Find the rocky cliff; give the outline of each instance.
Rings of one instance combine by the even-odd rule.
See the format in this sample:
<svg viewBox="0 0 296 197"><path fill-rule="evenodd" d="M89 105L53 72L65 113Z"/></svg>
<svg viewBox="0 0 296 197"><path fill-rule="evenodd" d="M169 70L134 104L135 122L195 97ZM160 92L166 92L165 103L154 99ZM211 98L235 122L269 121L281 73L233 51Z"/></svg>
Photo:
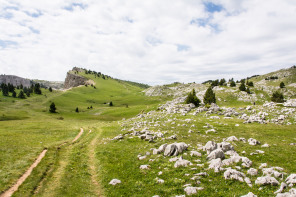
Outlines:
<svg viewBox="0 0 296 197"><path fill-rule="evenodd" d="M0 75L0 84L3 83L7 84L9 83L15 86L18 86L22 84L25 87L29 87L34 83L31 80L27 79L12 75Z"/></svg>
<svg viewBox="0 0 296 197"><path fill-rule="evenodd" d="M64 88L67 89L74 87L76 87L80 85L84 85L87 81L88 80L84 77L71 73L71 72L70 70L67 74L64 84Z"/></svg>

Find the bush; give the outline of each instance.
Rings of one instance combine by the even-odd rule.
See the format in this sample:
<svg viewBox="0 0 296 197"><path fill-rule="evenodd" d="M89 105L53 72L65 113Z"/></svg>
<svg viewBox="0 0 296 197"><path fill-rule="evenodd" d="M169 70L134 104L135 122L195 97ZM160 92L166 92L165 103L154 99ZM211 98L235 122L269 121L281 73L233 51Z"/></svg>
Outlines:
<svg viewBox="0 0 296 197"><path fill-rule="evenodd" d="M49 112L54 113L56 113L56 107L53 101L50 106Z"/></svg>
<svg viewBox="0 0 296 197"><path fill-rule="evenodd" d="M280 84L280 88L285 88L285 86L284 82L281 82Z"/></svg>
<svg viewBox="0 0 296 197"><path fill-rule="evenodd" d="M75 112L79 113L79 111L78 106L75 111Z"/></svg>
<svg viewBox="0 0 296 197"><path fill-rule="evenodd" d="M207 104L216 103L215 93L213 92L212 87L209 87L206 92L204 98L204 104Z"/></svg>
<svg viewBox="0 0 296 197"><path fill-rule="evenodd" d="M109 106L113 106L112 100L109 104Z"/></svg>
<svg viewBox="0 0 296 197"><path fill-rule="evenodd" d="M237 84L233 81L230 82L230 87L235 87L236 85Z"/></svg>
<svg viewBox="0 0 296 197"><path fill-rule="evenodd" d="M246 91L246 88L244 82L242 82L239 88L240 91Z"/></svg>
<svg viewBox="0 0 296 197"><path fill-rule="evenodd" d="M197 107L198 107L201 101L197 98L196 94L194 89L193 88L192 92L189 93L186 99L185 103L188 104L192 103Z"/></svg>
<svg viewBox="0 0 296 197"><path fill-rule="evenodd" d="M280 103L284 102L284 98L283 94L277 91L275 92L274 92L272 96L271 101Z"/></svg>
<svg viewBox="0 0 296 197"><path fill-rule="evenodd" d="M254 87L254 85L252 81L250 82L248 82L247 85L251 87Z"/></svg>

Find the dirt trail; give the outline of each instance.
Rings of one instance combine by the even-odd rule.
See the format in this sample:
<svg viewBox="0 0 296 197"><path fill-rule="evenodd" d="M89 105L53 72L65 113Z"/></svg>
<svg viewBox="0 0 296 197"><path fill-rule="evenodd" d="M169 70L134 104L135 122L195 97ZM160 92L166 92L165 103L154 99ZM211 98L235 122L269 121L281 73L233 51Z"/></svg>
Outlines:
<svg viewBox="0 0 296 197"><path fill-rule="evenodd" d="M82 127L81 129L80 127L80 131L78 135L73 139L72 143L78 140L83 133L84 132Z"/></svg>
<svg viewBox="0 0 296 197"><path fill-rule="evenodd" d="M40 163L42 159L45 155L47 151L47 149L44 149L35 161L29 168L17 181L17 183L8 190L2 194L1 193L0 197L10 197L16 190L17 192L18 187L26 180L31 173L34 168Z"/></svg>
<svg viewBox="0 0 296 197"><path fill-rule="evenodd" d="M89 162L91 173L91 177L92 181L96 188L96 192L98 196L102 196L102 193L100 185L98 181L97 180L96 164L95 153L96 144L97 144L100 134L98 134L91 142L89 145L89 157L90 161Z"/></svg>
<svg viewBox="0 0 296 197"><path fill-rule="evenodd" d="M12 196L12 195L19 187L29 176L34 168L40 163L42 159L45 155L47 151L47 149L44 149L40 154L36 160L35 161L23 175L17 180L16 184L11 187L11 188L4 192L5 193L0 194L0 197L8 197ZM80 128L80 132L79 133L72 141L72 143L73 143L79 139L83 133L84 132L82 128ZM61 146L64 145L63 143Z"/></svg>

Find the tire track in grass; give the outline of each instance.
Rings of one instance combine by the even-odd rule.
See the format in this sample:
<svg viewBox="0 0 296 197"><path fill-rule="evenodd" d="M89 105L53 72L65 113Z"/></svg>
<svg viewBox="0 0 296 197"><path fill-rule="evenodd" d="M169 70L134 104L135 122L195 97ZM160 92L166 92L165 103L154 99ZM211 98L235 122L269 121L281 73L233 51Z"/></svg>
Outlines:
<svg viewBox="0 0 296 197"><path fill-rule="evenodd" d="M45 156L47 151L47 149L44 149L39 155L32 165L28 168L28 170L17 180L16 184L15 184L10 188L4 192L5 193L0 194L0 197L9 197L13 195L27 178L29 177L35 167L37 167L37 166ZM78 140L84 132L82 128L80 128L80 131L78 135L73 139L72 144ZM59 148L60 148L66 143L64 143L60 145Z"/></svg>
<svg viewBox="0 0 296 197"><path fill-rule="evenodd" d="M38 194L40 189L45 186L45 190L42 192L40 193L43 193L43 196L47 196L51 197L52 196L56 196L56 192L61 183L62 176L64 175L66 166L68 165L69 161L70 154L73 147L72 145L80 138L84 131L83 128L80 128L80 131L74 139L72 140L70 144L69 144L66 142L65 142L58 146L58 149L60 149L60 152L58 158L58 163L56 169L53 169L53 173L51 178L49 179L49 183L45 183L45 185L42 184L44 183L40 183L38 188L35 192L35 194ZM62 149L63 145L65 147Z"/></svg>
<svg viewBox="0 0 296 197"><path fill-rule="evenodd" d="M14 192L18 190L19 186L29 177L33 169L40 163L42 159L45 155L47 151L47 149L44 149L39 155L38 157L25 173L17 180L16 184L12 186L12 187L2 194L1 193L0 197L8 197L12 196Z"/></svg>
<svg viewBox="0 0 296 197"><path fill-rule="evenodd" d="M103 196L103 193L100 185L98 181L97 182L97 178L96 163L95 152L96 144L98 143L98 139L100 136L102 132L100 128L99 132L91 142L89 145L88 150L89 148L89 164L91 175L92 182L94 185L96 190L96 194L99 196Z"/></svg>

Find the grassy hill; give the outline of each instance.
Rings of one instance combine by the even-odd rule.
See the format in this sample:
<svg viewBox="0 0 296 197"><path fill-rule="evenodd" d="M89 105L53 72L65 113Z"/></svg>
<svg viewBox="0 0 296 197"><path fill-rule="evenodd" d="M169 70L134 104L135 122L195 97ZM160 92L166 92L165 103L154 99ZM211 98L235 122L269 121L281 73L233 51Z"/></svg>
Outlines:
<svg viewBox="0 0 296 197"><path fill-rule="evenodd" d="M247 174L248 168L242 166L242 162L227 166L245 173L252 180L253 187L249 187L246 183L233 180L225 180L223 171L216 173L208 168L207 153L199 148L210 140L219 143L228 137L234 135L238 138L254 138L260 141L261 145L267 143L270 147L252 146L241 141L230 142L239 155L247 157L252 161L252 167L258 169L261 163L267 163L268 167L278 166L283 168L283 180L290 174L296 172L296 164L290 159L296 157L296 146L289 145L296 142L295 111L293 107L285 107L281 105L274 105L270 107L262 106L266 101L270 101L271 93L279 89L279 84L282 80L286 84L286 88L279 90L284 93L286 98L294 99L296 90L293 85L296 81L295 68L290 68L249 79L255 83L251 89L252 95L238 91L238 87L216 87L214 90L220 110L215 112L202 111L195 113L198 109L194 108L189 112L183 113L170 113L159 106L169 100L185 96L194 87L198 95L202 97L208 85L196 84L183 84L175 83L170 85L153 87L143 90L147 87L140 84L109 78L104 79L93 74L87 74L83 71L78 74L92 81L93 85L81 86L65 91L42 89L42 95L32 94L28 99L22 99L0 96L0 193L11 187L33 162L42 150L47 149L46 155L29 177L20 187L14 196L165 196L185 195L184 184L204 188L195 196L239 196L244 195L251 191L258 196L275 196L274 192L278 186L259 186L255 184L256 178L264 173L260 169L257 176L251 177ZM188 149L178 156L190 161L193 165L188 167L174 168L174 162L168 160L174 157L166 157L161 154L153 155L151 150L165 143L170 144L175 142L184 142L189 145ZM256 116L261 113L267 113L264 124L255 123L246 123L240 116ZM142 140L134 133L149 131L152 135L163 134L151 142ZM170 105L178 111L187 108L181 103L170 102ZM58 113L49 113L49 106L54 101ZM122 183L115 186L108 184L114 178L120 179ZM79 132L81 127L85 131L77 141L72 141ZM200 151L201 157L190 156L190 151ZM226 116L225 113L234 109L239 115ZM285 117L283 121L273 123L272 120L277 119L282 113ZM195 177L199 172L208 172L206 177ZM277 75L277 80L265 80L265 78ZM142 165L150 165L148 170L138 169ZM111 140L117 136L123 136L121 140ZM159 179L165 180L163 184L157 183ZM145 92L150 94L159 96L146 96ZM263 150L265 153L258 153L257 150ZM208 133L209 129L217 131ZM172 139L168 138L174 135L177 137ZM139 156L147 156L140 160ZM113 106L108 106L112 100ZM246 108L251 105L251 110ZM74 111L79 108L79 113Z"/></svg>

